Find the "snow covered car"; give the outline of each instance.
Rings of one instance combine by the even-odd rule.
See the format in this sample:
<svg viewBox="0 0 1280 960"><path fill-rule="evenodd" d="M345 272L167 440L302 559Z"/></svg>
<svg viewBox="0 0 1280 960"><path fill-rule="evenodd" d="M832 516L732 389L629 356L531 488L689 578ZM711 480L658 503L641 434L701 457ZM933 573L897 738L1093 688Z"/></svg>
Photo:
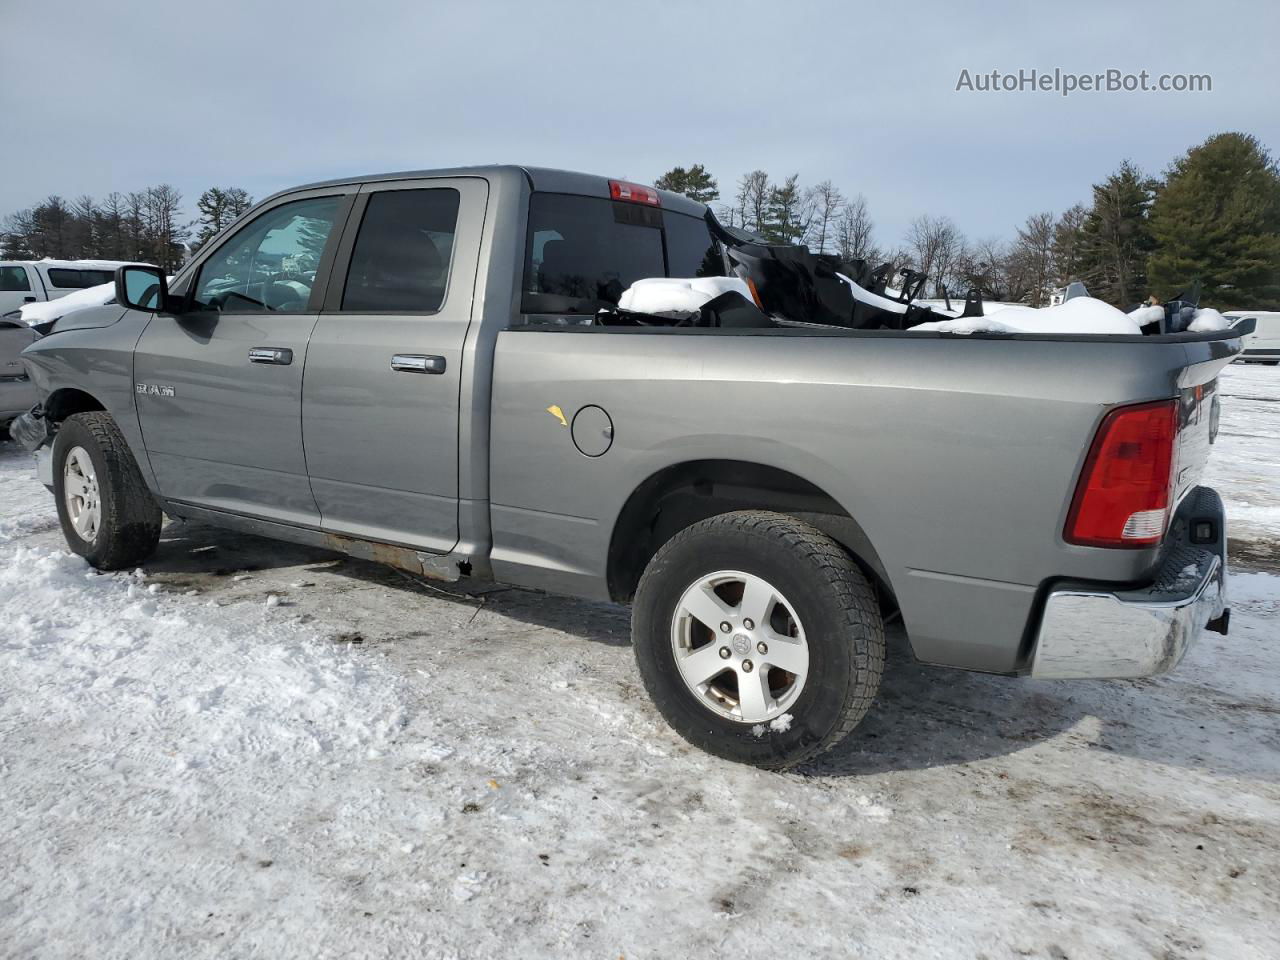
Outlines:
<svg viewBox="0 0 1280 960"><path fill-rule="evenodd" d="M9 424L14 418L30 409L38 400L36 389L27 374L20 359L20 353L36 339L36 332L18 317L0 317L0 437L7 433Z"/></svg>
<svg viewBox="0 0 1280 960"><path fill-rule="evenodd" d="M1199 482L1216 430L1216 374L1241 353L1244 328L1189 330L1181 308L1138 320L1085 297L1040 312L1007 307L987 317L976 294L951 313L919 304L916 277L892 291L881 268L833 264L795 248L775 248L718 224L706 207L682 196L603 177L536 168L482 167L336 180L269 197L168 281L156 269L120 268L114 304L87 307L59 318L22 356L42 403L12 426L53 492L68 546L101 570L134 567L156 550L163 514L337 550L437 578L487 580L630 604L638 671L658 710L688 741L725 758L778 769L812 759L847 738L871 706L884 668L884 618L900 616L917 659L958 668L1041 678L1140 677L1172 669L1203 628L1227 631L1225 521L1221 499Z"/></svg>
<svg viewBox="0 0 1280 960"><path fill-rule="evenodd" d="M134 261L80 260L65 260L44 259L35 261L0 261L0 316L27 304L55 300L80 290L112 282L116 268Z"/></svg>

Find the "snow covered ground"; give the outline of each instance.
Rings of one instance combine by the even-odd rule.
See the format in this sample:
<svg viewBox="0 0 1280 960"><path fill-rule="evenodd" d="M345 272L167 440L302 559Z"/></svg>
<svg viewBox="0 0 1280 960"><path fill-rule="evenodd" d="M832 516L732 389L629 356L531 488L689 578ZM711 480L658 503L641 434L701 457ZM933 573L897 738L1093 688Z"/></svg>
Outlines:
<svg viewBox="0 0 1280 960"><path fill-rule="evenodd" d="M1137 682L1030 682L956 673L914 665L898 649L877 706L843 753L804 773L774 775L708 758L671 734L645 700L627 644L627 614L618 608L493 587L471 596L358 561L205 528L170 525L157 556L140 573L96 576L63 549L51 501L13 445L0 446L0 957L785 957L1280 957L1280 575L1280 371L1239 365L1224 375L1223 427L1212 478L1228 499L1233 520L1232 636L1206 635L1173 676Z"/></svg>

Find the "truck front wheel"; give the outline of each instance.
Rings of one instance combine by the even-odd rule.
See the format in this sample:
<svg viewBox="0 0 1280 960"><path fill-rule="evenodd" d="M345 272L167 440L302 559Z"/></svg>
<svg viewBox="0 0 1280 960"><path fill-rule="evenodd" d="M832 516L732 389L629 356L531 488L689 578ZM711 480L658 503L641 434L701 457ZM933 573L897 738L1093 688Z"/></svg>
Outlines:
<svg viewBox="0 0 1280 960"><path fill-rule="evenodd" d="M133 566L151 556L159 541L162 513L146 485L128 446L111 416L104 412L89 412L69 416L59 429L52 449L54 492L62 531L68 546L98 570L115 570Z"/></svg>
<svg viewBox="0 0 1280 960"><path fill-rule="evenodd" d="M883 625L874 592L857 566L838 544L815 528L783 514L749 510L712 517L686 528L661 548L646 567L633 604L632 633L639 670L651 698L670 725L689 742L719 757L772 769L784 768L812 759L843 741L867 712L878 688L884 661Z"/></svg>

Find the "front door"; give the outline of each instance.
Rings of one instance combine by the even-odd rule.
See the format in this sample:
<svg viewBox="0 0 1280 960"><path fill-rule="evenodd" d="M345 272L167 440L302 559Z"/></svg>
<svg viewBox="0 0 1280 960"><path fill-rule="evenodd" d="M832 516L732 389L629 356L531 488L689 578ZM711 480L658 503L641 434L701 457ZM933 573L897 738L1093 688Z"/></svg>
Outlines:
<svg viewBox="0 0 1280 960"><path fill-rule="evenodd" d="M311 336L303 394L303 437L311 484L326 531L444 553L452 548L458 539L458 428L463 349L470 320L488 185L479 178L452 178L366 185L359 196L337 256L323 311Z"/></svg>
<svg viewBox="0 0 1280 960"><path fill-rule="evenodd" d="M188 309L178 316L154 315L136 346L134 373L137 409L146 447L161 493L168 499L285 522L319 526L319 513L309 485L302 442L301 411L303 373L308 341L316 322L328 270L354 188L297 194L266 209L224 241L199 266L187 297Z"/></svg>

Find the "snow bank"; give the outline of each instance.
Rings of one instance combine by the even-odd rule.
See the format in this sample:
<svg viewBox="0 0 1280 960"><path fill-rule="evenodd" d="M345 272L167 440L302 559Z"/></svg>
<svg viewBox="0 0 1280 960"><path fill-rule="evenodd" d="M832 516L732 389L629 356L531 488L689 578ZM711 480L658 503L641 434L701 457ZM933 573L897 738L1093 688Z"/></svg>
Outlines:
<svg viewBox="0 0 1280 960"><path fill-rule="evenodd" d="M113 282L83 289L53 300L24 304L21 308L21 319L30 325L51 321L74 311L91 307L104 305L115 300L115 286Z"/></svg>
<svg viewBox="0 0 1280 960"><path fill-rule="evenodd" d="M750 289L744 281L736 277L708 277L704 278L648 278L635 281L622 295L618 305L621 309L676 319L686 319L698 315L703 304L727 292L737 292L752 300Z"/></svg>
<svg viewBox="0 0 1280 960"><path fill-rule="evenodd" d="M923 323L908 329L914 332L943 332L957 334L987 333L1092 334L1119 334L1140 335L1140 324L1130 316L1102 301L1091 297L1078 297L1056 306L1039 309L1027 307L1006 307L993 316L973 317Z"/></svg>

